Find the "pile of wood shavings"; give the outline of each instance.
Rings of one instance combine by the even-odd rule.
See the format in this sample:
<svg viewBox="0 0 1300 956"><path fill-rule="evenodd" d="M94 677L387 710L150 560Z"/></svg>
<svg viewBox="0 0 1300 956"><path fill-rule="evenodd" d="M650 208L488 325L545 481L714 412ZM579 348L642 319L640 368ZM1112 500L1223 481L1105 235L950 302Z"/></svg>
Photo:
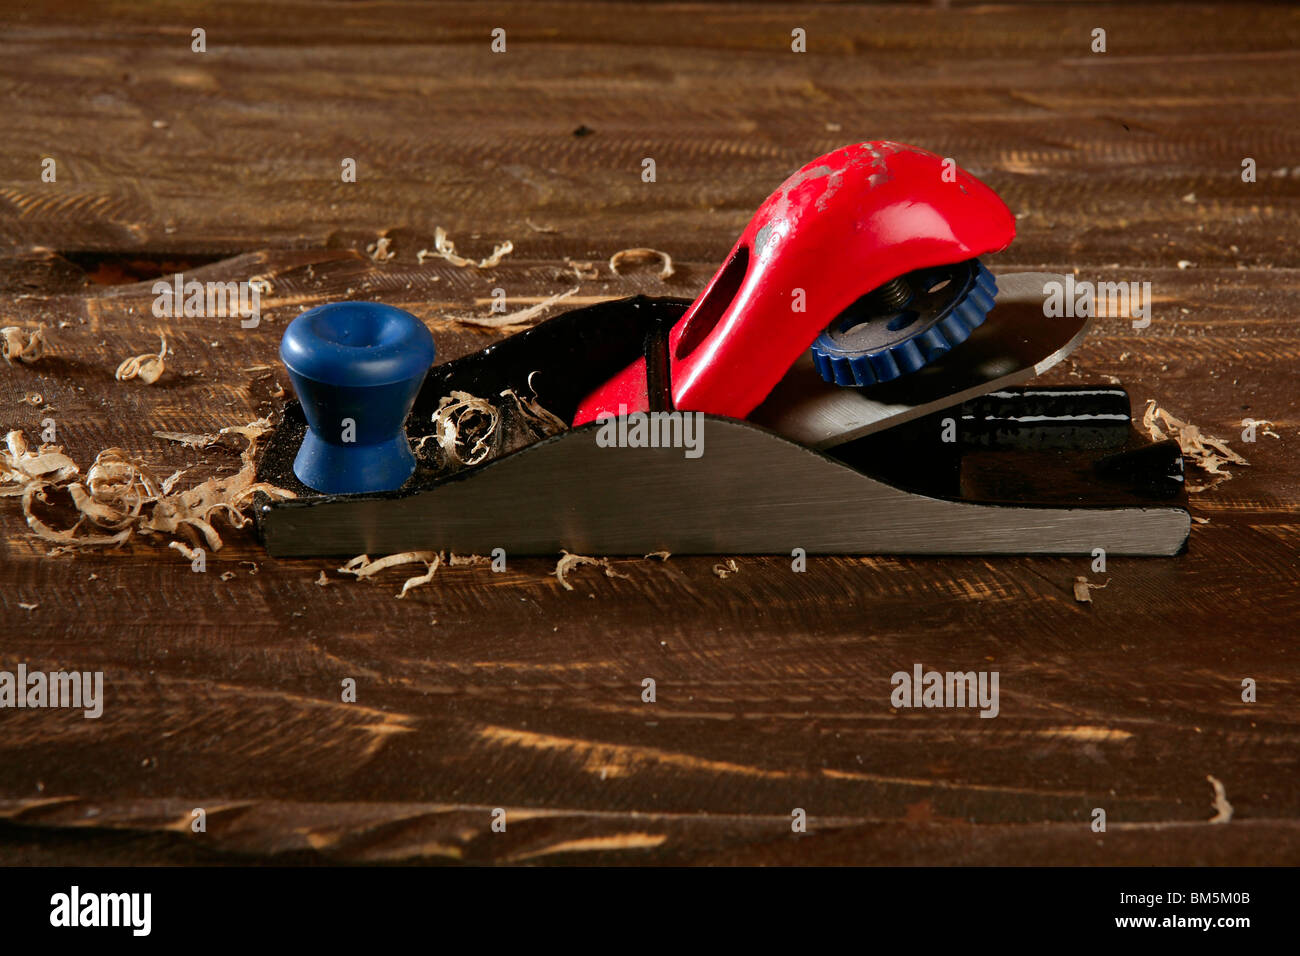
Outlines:
<svg viewBox="0 0 1300 956"><path fill-rule="evenodd" d="M1213 481L1208 484L1194 486L1188 483L1187 492L1192 493L1207 490L1224 481L1231 479L1232 474L1224 469L1227 464L1249 465L1248 461L1227 446L1226 441L1203 434L1199 427L1180 420L1159 407L1154 399L1149 399L1143 418L1143 425L1154 443L1171 438L1178 442L1183 455L1209 474L1215 476Z"/></svg>
<svg viewBox="0 0 1300 956"><path fill-rule="evenodd" d="M6 362L12 364L15 359L28 364L34 363L44 355L46 344L43 325L30 332L18 327L6 327L0 330L0 349Z"/></svg>
<svg viewBox="0 0 1300 956"><path fill-rule="evenodd" d="M491 255L484 259L476 261L456 254L454 242L449 238L444 227L436 227L435 232L435 247L433 251L422 249L417 252L417 260L422 265L427 258L441 258L458 267L474 267L480 269L495 268L505 256L514 251L513 241L509 240L496 244Z"/></svg>
<svg viewBox="0 0 1300 956"><path fill-rule="evenodd" d="M174 535L182 546L196 547L205 544L215 552L223 546L213 521L222 516L232 528L243 528L250 520L244 512L258 491L278 499L295 497L292 492L255 480L255 451L258 438L272 427L266 419L260 419L249 424L221 429L222 434L239 434L247 440L237 474L212 478L180 492L175 488L184 471L177 471L160 480L148 465L120 448L102 450L82 478L79 468L58 446L43 445L35 451L30 450L22 431L11 431L6 437L6 448L0 451L0 496L21 496L23 514L34 535L59 546L54 554L87 547L120 546L136 535ZM65 491L79 517L69 529L54 528L35 513L36 504L50 505L49 491Z"/></svg>
<svg viewBox="0 0 1300 956"><path fill-rule="evenodd" d="M168 348L165 336L160 334L160 350L156 355L148 353L126 358L118 367L114 376L119 382L137 378L147 385L153 385L161 376L165 368L165 356Z"/></svg>

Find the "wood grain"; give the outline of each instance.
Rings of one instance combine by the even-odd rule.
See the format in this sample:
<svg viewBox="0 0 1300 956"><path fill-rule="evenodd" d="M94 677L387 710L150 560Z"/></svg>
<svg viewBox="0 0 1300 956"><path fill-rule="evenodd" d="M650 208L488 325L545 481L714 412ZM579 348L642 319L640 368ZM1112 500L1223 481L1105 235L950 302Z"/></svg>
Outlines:
<svg viewBox="0 0 1300 956"><path fill-rule="evenodd" d="M209 432L274 411L284 379L274 351L286 322L307 306L341 298L381 299L424 318L448 360L493 340L447 317L486 309L494 287L520 306L578 285L572 304L634 293L695 295L763 197L807 158L852 140L893 137L952 156L998 191L1019 216L1016 244L989 262L995 271L1078 270L1081 278L1151 282L1157 304L1147 330L1112 316L1048 382L1124 382L1139 409L1149 399L1233 444L1251 463L1193 501L1191 549L1176 559L1113 559L1104 575L1077 559L813 558L802 575L784 558L746 558L723 580L707 558L614 561L620 579L581 568L564 591L543 559L447 569L399 602L402 570L350 582L324 561L271 561L246 533L231 532L202 575L161 543L54 558L28 532L14 498L0 503L0 668L104 670L108 697L101 720L61 711L0 710L0 862L1007 863L1293 863L1300 861L1299 666L1300 463L1297 458L1300 135L1294 123L1300 13L1285 7L972 7L510 4L498 9L397 3L186 6L72 3L61 9L0 13L0 311L5 325L48 326L50 354L36 365L0 365L0 423L35 436L48 416L79 465L115 444L194 481L238 467L234 448L190 449L153 432ZM179 270L196 279L269 278L262 325L245 331L234 318L154 319L152 278ZM918 663L942 670L998 669L1002 712L890 710L890 675ZM634 245L669 251L678 274L662 282L650 267L579 282L565 258L601 262ZM493 271L416 261L439 225L476 258L509 237L516 251ZM170 345L167 374L153 387L112 378L122 358L156 348L160 330ZM1209 774L1222 781L1235 815L1215 826ZM1270 419L1280 437L1240 442L1242 418ZM1108 586L1078 604L1072 584L1080 573ZM364 249L388 235L397 258L375 263ZM808 29L809 54L787 52L791 27ZM510 52L491 55L488 31L506 27ZM1089 32L1106 26L1110 52L1090 54ZM344 156L358 158L358 183L338 182ZM207 29L208 54L190 53L192 27ZM642 157L657 158L658 183L640 182ZM809 834L791 833L792 809L808 811ZM208 810L206 834L188 829L192 808ZM40 181L43 156L58 160L58 182ZM1258 183L1241 182L1242 158L1258 160ZM1107 809L1108 833L1088 829L1094 807ZM341 703L340 681L357 680L358 703ZM1245 677L1259 681L1258 702L1240 700ZM657 702L641 702L642 678L657 680ZM507 832L491 831L493 809L507 810Z"/></svg>

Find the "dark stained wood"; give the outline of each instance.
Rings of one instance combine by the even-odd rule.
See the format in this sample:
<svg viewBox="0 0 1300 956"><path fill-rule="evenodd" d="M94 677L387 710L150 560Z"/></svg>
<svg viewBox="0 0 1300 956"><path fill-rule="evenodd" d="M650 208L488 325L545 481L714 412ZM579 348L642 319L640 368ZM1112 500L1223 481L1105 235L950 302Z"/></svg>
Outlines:
<svg viewBox="0 0 1300 956"><path fill-rule="evenodd" d="M105 670L108 699L100 721L53 711L0 710L0 863L472 861L643 863L1295 863L1300 861L1299 466L1297 455L1300 136L1295 120L1300 12L1282 6L1080 7L651 6L529 3L491 12L467 5L234 3L190 13L183 5L81 4L0 13L0 324L49 327L50 355L33 366L0 364L0 424L36 435L47 416L80 466L115 444L196 481L238 467L233 449L195 450L152 437L154 431L211 432L276 409L276 345L287 321L304 308L337 298L376 298L413 311L433 328L443 360L484 346L494 335L454 323L503 287L519 306L578 285L572 304L640 292L694 296L757 205L798 164L848 141L893 137L952 156L1000 192L1020 218L1017 243L989 263L998 271L1078 269L1081 278L1151 282L1158 303L1148 330L1111 317L1047 382L1125 382L1139 411L1148 398L1231 443L1251 464L1196 496L1190 552L1175 559L1113 559L1102 576L1075 558L815 558L797 575L786 558L740 558L738 574L715 577L712 559L615 560L620 579L584 567L561 589L547 560L513 560L506 574L456 566L399 602L404 569L353 582L322 560L271 561L247 533L231 532L203 575L161 543L57 558L28 533L15 499L0 500L0 668ZM151 277L180 269L197 279L270 277L263 325L243 331L235 319L154 319ZM890 711L890 674L918 663L943 670L998 669L1002 714L984 721L973 711ZM661 282L650 268L580 283L565 265L641 245L670 252L678 274ZM476 258L509 237L517 249L494 271L415 261L439 225ZM112 378L123 357L156 349L160 329L171 347L166 375L152 388ZM1234 818L1212 826L1210 774L1224 783ZM1244 417L1270 419L1281 439L1239 440ZM1071 589L1078 574L1108 585L1081 605ZM364 249L388 235L397 258L376 264ZM487 51L492 26L508 29L508 54ZM793 26L809 30L809 54L788 52ZM1108 29L1109 54L1088 52L1092 27ZM358 158L359 182L339 183L342 157ZM810 834L790 833L793 808L808 810ZM192 27L207 29L208 54L189 52ZM58 183L40 182L41 157L57 158ZM191 808L208 809L207 833L189 832ZM1257 159L1259 182L1241 183L1242 158ZM1093 807L1109 813L1108 833L1089 831ZM657 159L658 183L640 182L644 156ZM359 682L358 703L339 702L345 677ZM1259 681L1258 703L1240 701L1244 677ZM658 681L657 703L641 702L642 678ZM507 833L489 829L495 807L508 810Z"/></svg>

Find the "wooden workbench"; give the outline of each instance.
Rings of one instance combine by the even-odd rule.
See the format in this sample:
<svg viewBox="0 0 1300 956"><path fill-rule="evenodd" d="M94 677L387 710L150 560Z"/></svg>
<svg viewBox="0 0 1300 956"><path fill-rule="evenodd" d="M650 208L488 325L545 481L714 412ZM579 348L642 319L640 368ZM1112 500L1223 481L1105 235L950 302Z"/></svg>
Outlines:
<svg viewBox="0 0 1300 956"><path fill-rule="evenodd" d="M1018 216L1018 241L988 262L996 271L1077 270L1081 279L1151 281L1156 305L1149 329L1108 317L1050 382L1125 382L1139 412L1148 400L1224 439L1250 462L1193 499L1190 551L1174 559L1111 559L1104 575L1079 558L815 558L797 575L786 557L738 559L738 573L717 577L713 558L615 559L618 579L580 568L563 590L548 559L451 568L397 601L407 568L354 582L327 560L271 561L247 531L228 531L202 574L158 538L113 551L56 555L29 533L16 498L0 499L0 668L103 670L107 702L98 721L67 711L0 710L0 863L304 862L867 863L1294 863L1300 860L1300 662L1297 657L1300 461L1297 457L1300 11L1279 6L974 8L516 3L491 12L467 5L254 3L237 0L194 13L181 4L78 4L0 13L0 325L47 326L50 351L37 364L0 365L0 423L36 440L47 417L81 469L113 445L194 481L238 468L236 447L188 448L153 432L209 433L275 412L284 378L275 354L285 324L305 307L340 298L378 299L415 312L434 330L442 361L481 347L493 337L449 316L487 310L492 288L505 288L514 309L578 285L570 305L638 292L694 296L759 203L794 167L843 143L891 137L951 156L998 191ZM198 280L268 277L274 290L256 330L229 318L155 319L151 283L178 270ZM988 721L973 710L890 710L890 675L918 663L942 670L998 670L1002 712ZM490 271L416 259L439 226L476 259L509 238L515 251ZM677 273L664 282L648 267L614 277L605 261L628 246L668 251ZM163 332L168 372L153 386L113 378L121 359L155 349ZM1278 437L1241 442L1245 417L1270 420ZM1222 782L1233 815L1217 824L1209 775ZM565 259L596 262L600 278L579 281ZM396 257L378 262L365 250L384 236ZM807 54L790 52L793 28L807 30ZM1094 27L1107 29L1107 53L1090 52ZM507 30L507 52L490 52L492 28ZM1106 587L1074 599L1077 575ZM794 808L807 810L808 833L791 833ZM342 159L356 159L357 182L340 182ZM357 703L340 701L344 678L358 682ZM1107 810L1108 832L1091 830L1094 807ZM194 807L207 810L206 833L190 829ZM1242 702L1242 679L1257 681L1258 701ZM44 157L56 159L57 182L41 181ZM641 181L644 157L656 159L657 182ZM657 680L657 702L642 702L644 677ZM206 53L191 51L193 28L206 30ZM1241 181L1245 157L1257 161L1257 182ZM506 809L507 832L492 831L493 809Z"/></svg>

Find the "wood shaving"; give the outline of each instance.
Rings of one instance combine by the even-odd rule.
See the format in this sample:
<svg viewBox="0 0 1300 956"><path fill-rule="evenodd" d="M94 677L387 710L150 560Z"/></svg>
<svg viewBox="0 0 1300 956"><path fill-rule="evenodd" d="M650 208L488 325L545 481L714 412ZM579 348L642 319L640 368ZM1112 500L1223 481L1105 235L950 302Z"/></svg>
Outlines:
<svg viewBox="0 0 1300 956"><path fill-rule="evenodd" d="M404 598L409 590L431 582L442 561L442 554L437 554L428 562L426 573L406 579L396 597L400 599Z"/></svg>
<svg viewBox="0 0 1300 956"><path fill-rule="evenodd" d="M78 466L67 456L62 453L62 446L42 445L35 451L30 450L23 432L19 430L9 431L5 438L5 448L0 450L0 497L21 495L30 483L64 483L79 474Z"/></svg>
<svg viewBox="0 0 1300 956"><path fill-rule="evenodd" d="M1227 446L1226 441L1203 434L1199 427L1180 420L1159 407L1152 398L1148 402L1143 418L1143 425L1153 441L1162 441L1171 438L1177 441L1184 457L1189 459L1207 473L1215 477L1214 481L1204 485L1187 485L1187 492L1198 492L1207 490L1231 478L1232 474L1223 467L1229 464L1248 465L1248 461Z"/></svg>
<svg viewBox="0 0 1300 956"><path fill-rule="evenodd" d="M599 271L599 267L590 261L584 261L574 260L566 257L564 261L569 270L579 281L589 281L598 279L600 275Z"/></svg>
<svg viewBox="0 0 1300 956"><path fill-rule="evenodd" d="M373 561L365 554L354 557L337 570L341 573L351 574L360 579L368 578L388 568L413 563L429 563L439 553L430 551L410 551L392 554Z"/></svg>
<svg viewBox="0 0 1300 956"><path fill-rule="evenodd" d="M4 487L0 494L22 493L22 509L29 527L38 538L69 548L123 544L133 536L159 534L176 537L193 546L203 543L216 552L223 542L213 523L220 516L233 528L243 528L250 519L244 512L258 492L279 499L295 497L293 493L256 480L255 452L257 439L272 426L263 418L247 425L221 429L221 433L241 434L249 441L241 456L241 469L234 475L212 478L179 493L173 489L184 471L177 471L161 482L147 464L119 448L104 449L79 481L77 467L57 448L42 447L36 454L28 451L21 433L10 433L0 466ZM48 490L65 491L79 517L71 528L55 529L34 513L36 502L49 505Z"/></svg>
<svg viewBox="0 0 1300 956"><path fill-rule="evenodd" d="M190 547L178 540L169 541L168 547L178 551L187 559L191 561L195 560L200 554L199 550Z"/></svg>
<svg viewBox="0 0 1300 956"><path fill-rule="evenodd" d="M373 262L386 262L396 257L396 252L391 249L391 240L387 237L380 237L376 242L367 245L366 252Z"/></svg>
<svg viewBox="0 0 1300 956"><path fill-rule="evenodd" d="M644 555L644 559L656 559L662 561L666 561L671 556L671 552L666 550L660 550L662 551L657 551Z"/></svg>
<svg viewBox="0 0 1300 956"><path fill-rule="evenodd" d="M154 431L152 436L169 441L180 443L189 447L200 448L211 446L220 440L220 436L216 434L204 433L187 433Z"/></svg>
<svg viewBox="0 0 1300 956"><path fill-rule="evenodd" d="M551 226L540 226L534 223L529 219L525 218L526 225L534 232L548 234L554 234L560 231L558 228Z"/></svg>
<svg viewBox="0 0 1300 956"><path fill-rule="evenodd" d="M737 573L739 569L735 559L729 559L724 563L720 563L715 565L712 570L715 575L722 579L728 578L731 574Z"/></svg>
<svg viewBox="0 0 1300 956"><path fill-rule="evenodd" d="M1228 802L1224 785L1215 777L1207 774L1206 778L1213 788L1214 798L1212 805L1216 812L1214 816L1207 822L1211 824L1225 824L1231 821L1234 811L1233 806Z"/></svg>
<svg viewBox="0 0 1300 956"><path fill-rule="evenodd" d="M475 554L463 555L458 555L453 553L448 556L448 565L453 567L460 566L470 566L491 564L491 560L488 556Z"/></svg>
<svg viewBox="0 0 1300 956"><path fill-rule="evenodd" d="M0 349L6 362L12 364L15 359L30 364L36 362L44 355L46 344L43 325L38 328L30 332L18 327L6 327L0 330Z"/></svg>
<svg viewBox="0 0 1300 956"><path fill-rule="evenodd" d="M315 582L318 586L323 587L328 586L331 582L327 576L325 571L322 570Z"/></svg>
<svg viewBox="0 0 1300 956"><path fill-rule="evenodd" d="M29 391L19 403L38 407L44 404L44 397L39 393Z"/></svg>
<svg viewBox="0 0 1300 956"><path fill-rule="evenodd" d="M440 398L439 406L432 419L435 431L432 437L452 465L475 465L486 459L492 450L491 439L495 436L501 420L499 412L494 405L486 400L462 391L453 391L450 396ZM461 450L469 445L468 454Z"/></svg>
<svg viewBox="0 0 1300 956"><path fill-rule="evenodd" d="M223 582L227 582L235 578L236 576L235 572L231 571L227 571L220 575L220 580Z"/></svg>
<svg viewBox="0 0 1300 956"><path fill-rule="evenodd" d="M1073 586L1073 592L1076 601L1082 603L1093 603L1090 594L1091 590L1099 589L1103 589L1109 585L1109 581L1104 584L1090 584L1085 576L1077 576Z"/></svg>
<svg viewBox="0 0 1300 956"><path fill-rule="evenodd" d="M674 270L671 257L665 252L648 248L633 248L619 251L613 254L609 261L609 266L614 275L620 275L620 266L626 264L638 264L656 262L662 264L657 278L665 280L674 275Z"/></svg>
<svg viewBox="0 0 1300 956"><path fill-rule="evenodd" d="M577 293L580 288L576 286L571 289L551 296L531 306L513 313L494 314L485 317L453 315L443 317L452 321L485 328L502 329L527 324L553 306Z"/></svg>
<svg viewBox="0 0 1300 956"><path fill-rule="evenodd" d="M402 598L412 589L430 582L444 559L443 553L430 551L409 551L386 556L373 561L365 554L357 556L338 569L340 573L351 574L360 579L370 577L388 568L415 563L423 563L427 566L424 574L411 577L405 581L397 597Z"/></svg>
<svg viewBox="0 0 1300 956"><path fill-rule="evenodd" d="M168 348L165 336L160 335L160 351L156 354L142 354L125 359L118 367L115 373L115 378L120 381L125 381L136 378L148 385L154 384L161 376L165 368L165 356Z"/></svg>
<svg viewBox="0 0 1300 956"><path fill-rule="evenodd" d="M23 610L32 611L39 607L39 603L29 603L19 602L18 606Z"/></svg>
<svg viewBox="0 0 1300 956"><path fill-rule="evenodd" d="M607 578L626 578L627 576L617 572L610 563L610 558L597 558L589 556L571 553L566 550L562 550L554 572L559 582L565 589L570 591L574 590L574 586L567 581L565 575L576 567L589 565L600 567Z"/></svg>
<svg viewBox="0 0 1300 956"><path fill-rule="evenodd" d="M523 397L512 389L503 390L500 395L514 400L521 416L538 437L547 437L565 430L569 427L565 421L541 405L532 381L538 371L532 371L527 378L527 385L532 397Z"/></svg>
<svg viewBox="0 0 1300 956"><path fill-rule="evenodd" d="M506 240L496 245L491 255L484 259L476 261L456 254L454 242L449 238L444 227L437 227L435 231L435 249L431 252L426 249L418 250L417 259L421 265L428 258L441 258L458 267L474 267L480 269L495 268L505 256L514 251L513 241Z"/></svg>

